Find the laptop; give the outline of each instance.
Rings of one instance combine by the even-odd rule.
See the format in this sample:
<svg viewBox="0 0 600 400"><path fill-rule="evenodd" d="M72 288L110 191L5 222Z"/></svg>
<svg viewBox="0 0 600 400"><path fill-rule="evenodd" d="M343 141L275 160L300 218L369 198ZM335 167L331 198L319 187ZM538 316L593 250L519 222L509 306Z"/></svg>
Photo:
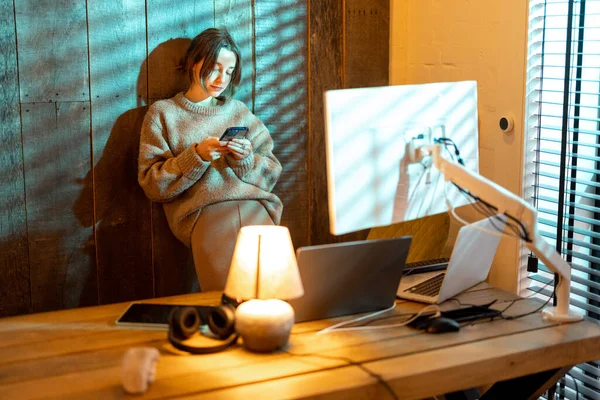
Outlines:
<svg viewBox="0 0 600 400"><path fill-rule="evenodd" d="M297 262L304 289L304 296L288 301L295 310L295 322L301 322L386 309L394 304L396 293L402 274L412 237L401 237L397 238L359 241L302 247L297 249Z"/></svg>
<svg viewBox="0 0 600 400"><path fill-rule="evenodd" d="M481 220L470 225L464 226L460 229L455 245L446 270L404 276L398 287L397 296L401 298L431 304L438 304L472 287L486 279L492 264L500 239L500 234L504 228L506 220L502 215ZM484 232L498 232L498 235Z"/></svg>

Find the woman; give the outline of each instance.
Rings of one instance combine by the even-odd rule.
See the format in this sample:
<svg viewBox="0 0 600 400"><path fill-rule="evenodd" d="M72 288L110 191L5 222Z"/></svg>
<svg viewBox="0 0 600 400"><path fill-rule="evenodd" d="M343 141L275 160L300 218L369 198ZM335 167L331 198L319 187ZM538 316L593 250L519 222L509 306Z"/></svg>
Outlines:
<svg viewBox="0 0 600 400"><path fill-rule="evenodd" d="M220 290L224 288L239 227L250 225L279 224L283 208L279 198L271 192L281 174L282 166L273 154L273 141L265 125L241 102L232 98L241 78L240 51L227 31L210 28L195 36L180 66L187 72L191 83L189 89L169 99L155 102L149 109L142 126L138 170L138 180L146 195L153 201L162 203L171 230L177 238L192 249L198 279L202 290ZM227 127L246 126L248 131L245 137L228 141L219 141Z"/></svg>

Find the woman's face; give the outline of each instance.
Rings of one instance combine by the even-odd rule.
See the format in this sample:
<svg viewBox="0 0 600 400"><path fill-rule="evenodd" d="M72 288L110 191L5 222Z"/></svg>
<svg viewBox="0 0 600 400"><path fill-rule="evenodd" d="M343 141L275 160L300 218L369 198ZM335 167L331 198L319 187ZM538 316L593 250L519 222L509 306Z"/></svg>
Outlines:
<svg viewBox="0 0 600 400"><path fill-rule="evenodd" d="M226 89L231 79L232 74L236 65L236 57L234 53L228 49L222 48L219 52L216 63L208 76L204 81L205 91L207 95L216 98ZM195 75L198 76L200 69L203 64L202 60L193 67Z"/></svg>

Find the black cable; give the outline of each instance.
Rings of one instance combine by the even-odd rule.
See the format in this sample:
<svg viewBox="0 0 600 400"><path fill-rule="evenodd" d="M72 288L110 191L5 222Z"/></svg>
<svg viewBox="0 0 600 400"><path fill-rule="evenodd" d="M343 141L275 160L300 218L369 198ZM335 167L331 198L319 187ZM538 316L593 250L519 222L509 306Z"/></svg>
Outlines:
<svg viewBox="0 0 600 400"><path fill-rule="evenodd" d="M471 307L481 307L483 306L474 304L466 303L462 303L458 298L454 297L447 299L450 300L457 302L459 306L464 307L462 306ZM497 301L496 299L492 302L494 303Z"/></svg>
<svg viewBox="0 0 600 400"><path fill-rule="evenodd" d="M477 203L471 203L474 204L478 204L478 207L476 209L480 210L483 209L488 211L479 211L484 215L500 220L500 215L495 207L491 208L484 202L482 202L480 198L473 196L469 193L470 196L476 198ZM521 227L517 227L512 220L509 215L501 214L506 216L507 220L502 222L512 230L516 237L523 239L523 235L521 231ZM503 229L501 230L496 227L498 230L503 231Z"/></svg>
<svg viewBox="0 0 600 400"><path fill-rule="evenodd" d="M515 217L507 213L503 213L509 220L506 221L506 225L509 226L518 237L527 242L531 242L529 235L522 222ZM490 204L461 187L457 184L453 183L459 191L473 199L479 202L484 206L487 207L490 213L493 212L497 214L498 208ZM518 224L518 228L514 224L514 223ZM487 213L481 212L485 215ZM519 231L517 233L517 228Z"/></svg>
<svg viewBox="0 0 600 400"><path fill-rule="evenodd" d="M577 380L569 373L566 373L566 375L570 377L573 381L575 385L576 396L575 400L578 400L580 396L578 386Z"/></svg>
<svg viewBox="0 0 600 400"><path fill-rule="evenodd" d="M459 186L455 184L455 185L464 196L468 199L476 200L468 203L478 212L488 218L500 219L500 215L497 213L497 209L491 205L491 209L488 204L483 202L477 197L473 195ZM515 237L520 239L525 240L524 236L521 230L522 226L517 228L512 220L507 219L504 223L512 231L514 235L507 235L511 237ZM498 232L502 232L505 230L499 228L492 219L490 221L494 227ZM502 214L508 217L511 217L506 214Z"/></svg>
<svg viewBox="0 0 600 400"><path fill-rule="evenodd" d="M449 155L452 161L454 161L454 156L452 152L451 152L449 148L448 150L448 146L444 146L444 147L446 151Z"/></svg>
<svg viewBox="0 0 600 400"><path fill-rule="evenodd" d="M489 217L497 214L498 208L486 202L455 183L452 184L464 195L473 198L477 203L470 203L478 212ZM460 152L457 145L449 138L442 137L434 139L434 143L443 143L446 150L454 161L454 158L448 148L448 142L454 147L458 163L464 166L464 162L460 156ZM527 232L521 222L517 219L505 213L506 217L518 223L520 227L520 233L516 231L516 227L507 220L506 223L516 235L527 242L530 242ZM487 214L478 203L482 204L488 208ZM495 229L499 231L498 227L494 225ZM493 210L493 213L488 210Z"/></svg>
<svg viewBox="0 0 600 400"><path fill-rule="evenodd" d="M533 241L533 239L529 237L529 235L525 227L522 222L515 217L509 214L505 213L504 214L505 216L512 220L519 225L520 228L522 233L522 238L525 242L529 243Z"/></svg>
<svg viewBox="0 0 600 400"><path fill-rule="evenodd" d="M530 295L525 297L522 297L512 300L509 305L505 309L500 312L503 313L515 304L516 302L529 299L536 295L536 294L540 294L543 289L551 283L553 281L549 281L537 291L532 291L534 292ZM461 307L465 306L478 307L482 307L482 305L471 304L467 303L462 303L458 298L454 297L453 297L449 299L447 299L457 302ZM493 299L495 300L488 306L490 306L498 301L497 299Z"/></svg>
<svg viewBox="0 0 600 400"><path fill-rule="evenodd" d="M476 202L470 202L471 206L478 212L486 217L490 218L490 222L497 231L501 233L505 230L500 228L494 222L494 220L500 220L500 215L489 210L488 208L487 210L485 205L476 200ZM514 235L509 235L509 236L518 238L522 239L521 233L517 231L517 227L510 221L501 221L513 231ZM465 193L462 194L469 198Z"/></svg>
<svg viewBox="0 0 600 400"><path fill-rule="evenodd" d="M448 143L452 145L454 148L456 157L459 164L464 166L464 162L462 158L460 156L460 152L456 144L450 138L443 137L434 139L434 143L443 143L445 148L448 150Z"/></svg>
<svg viewBox="0 0 600 400"><path fill-rule="evenodd" d="M508 306L504 310L500 311L499 317L506 320L513 320L536 313L548 304L550 299L552 299L554 293L538 308L533 311L520 315L507 317L502 314L513 306L516 302L524 300L530 299L537 294L540 294L544 288L554 281L549 281L542 286L539 290L535 291L532 290L533 293L525 297L522 297L512 300ZM360 325L355 326L365 326L370 324L370 323L398 317L407 316L406 320L407 320L413 317L418 313L408 313L404 314L399 314L372 319ZM452 297L447 300L455 301L461 307L477 307L490 306L499 300L495 299L491 303L484 305L480 305L461 302L457 297ZM497 317L491 317L492 320Z"/></svg>
<svg viewBox="0 0 600 400"><path fill-rule="evenodd" d="M327 356L322 354L308 353L304 353L300 354L291 352L286 350L282 351L292 356L301 356L299 357L308 356L316 357L335 360L345 361L348 365L355 366L359 368L374 378L386 389L393 399L398 400L399 398L391 387L380 375L373 372L360 363L345 357L331 356Z"/></svg>
<svg viewBox="0 0 600 400"><path fill-rule="evenodd" d="M513 316L505 316L503 315L505 311L509 309L516 301L524 300L525 298L513 300L513 302L500 313L499 317L506 320L513 320L527 316L536 313L542 309L547 306L551 299L552 300L554 296L555 290L553 290L553 294L539 307L532 311L524 314Z"/></svg>
<svg viewBox="0 0 600 400"><path fill-rule="evenodd" d="M530 299L537 294L540 294L543 289L554 281L549 281L543 285L540 289L525 297L521 297L510 301L510 304L504 309L500 313L497 317L507 320L513 320L536 313L548 304L550 299L554 296L551 296L539 307L533 311L524 314L513 316L504 316L503 313L513 306L516 302L524 300ZM371 323L371 322L380 321L397 317L408 316L405 321L411 318L418 313L409 313L405 314L400 314L376 318L357 326L365 326ZM480 305L461 302L456 296L448 299L450 301L455 301L461 307L481 307L490 306L499 301L495 299L490 303L484 305ZM495 317L490 317L492 321Z"/></svg>
<svg viewBox="0 0 600 400"><path fill-rule="evenodd" d="M516 218L506 213L503 214L512 221L508 221L507 219L506 223L513 231L517 236L526 241L529 241L527 233L522 223ZM454 184L458 189L462 193L467 196L480 203L480 207L487 207L489 215L490 217L492 213L496 215L498 214L498 208L485 201L478 197L461 187L456 184ZM520 232L516 232L516 228L512 220L520 225L519 226ZM485 215L487 213L481 212Z"/></svg>
<svg viewBox="0 0 600 400"><path fill-rule="evenodd" d="M482 309L491 309L489 308L499 300L495 299L489 303L485 304L478 304L462 303L457 297L453 297L448 299L456 302L461 307L472 307ZM473 325L476 323L482 322L483 318L487 320L489 318L491 322L496 318L496 314L492 316L478 317L478 319L470 321L469 325ZM460 308L460 311L466 308ZM454 311L453 309L449 311Z"/></svg>
<svg viewBox="0 0 600 400"><path fill-rule="evenodd" d="M525 297L521 297L510 301L510 303L505 309L501 311L501 315L503 313L515 304L516 302L529 299L536 295L536 294L540 294L543 289L554 281L551 280L543 285L539 290L535 291L530 295ZM466 306L477 307L481 307L481 305L470 304L468 303L462 303L457 297L453 297L447 300L456 301L461 307ZM492 303L493 304L499 300L495 299ZM529 315L530 314L525 314L522 316ZM545 305L549 302L546 301Z"/></svg>
<svg viewBox="0 0 600 400"><path fill-rule="evenodd" d="M521 297L520 299L516 299L511 301L511 302L505 309L501 311L501 314L508 310L510 308L518 301L524 300Z"/></svg>
<svg viewBox="0 0 600 400"><path fill-rule="evenodd" d="M474 206L480 213L489 217L494 217L498 218L498 209L490 204L486 202L457 185L455 185L460 190L463 195L467 196L479 203L472 203L470 204L478 204L477 208ZM522 224L518 228L514 225L513 218L509 215L505 213L504 215L508 218L505 223L513 232L519 239L525 240L526 233ZM481 209L487 209L487 212Z"/></svg>
<svg viewBox="0 0 600 400"><path fill-rule="evenodd" d="M511 307L518 301L529 299L536 295L541 293L549 284L553 283L553 280L550 280L542 286L539 290L535 291L530 289L533 293L525 297L519 298L511 301L511 304L502 311L502 313L509 309Z"/></svg>

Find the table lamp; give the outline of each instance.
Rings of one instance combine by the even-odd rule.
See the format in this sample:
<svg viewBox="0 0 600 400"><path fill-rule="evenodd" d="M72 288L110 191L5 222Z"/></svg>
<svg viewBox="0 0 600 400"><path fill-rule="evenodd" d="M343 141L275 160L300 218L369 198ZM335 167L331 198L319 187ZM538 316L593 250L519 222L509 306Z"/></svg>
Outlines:
<svg viewBox="0 0 600 400"><path fill-rule="evenodd" d="M285 300L301 297L304 293L289 230L284 226L256 226L244 226L239 231L224 292L228 296L243 302L236 308L235 323L236 330L241 337L246 348L256 352L270 352L284 346L288 341L294 321L294 310Z"/></svg>

